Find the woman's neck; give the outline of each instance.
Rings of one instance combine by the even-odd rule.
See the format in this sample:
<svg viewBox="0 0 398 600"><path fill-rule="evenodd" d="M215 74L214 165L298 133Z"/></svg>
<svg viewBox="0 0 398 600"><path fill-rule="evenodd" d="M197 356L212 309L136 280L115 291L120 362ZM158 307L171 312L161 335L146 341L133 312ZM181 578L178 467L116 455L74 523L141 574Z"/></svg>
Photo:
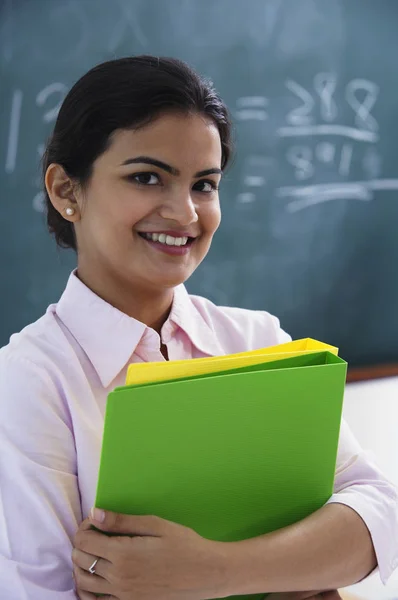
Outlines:
<svg viewBox="0 0 398 600"><path fill-rule="evenodd" d="M75 275L97 295L120 311L152 328L160 334L161 329L168 317L171 309L174 293L174 288L156 289L144 289L137 286L132 287L128 282L115 282L103 284L93 277L87 276L78 270Z"/></svg>

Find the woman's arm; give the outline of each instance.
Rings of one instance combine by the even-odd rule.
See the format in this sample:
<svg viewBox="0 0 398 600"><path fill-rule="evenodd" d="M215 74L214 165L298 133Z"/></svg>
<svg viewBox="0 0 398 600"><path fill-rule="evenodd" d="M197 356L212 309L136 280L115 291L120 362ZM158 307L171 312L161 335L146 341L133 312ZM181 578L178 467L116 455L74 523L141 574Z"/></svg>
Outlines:
<svg viewBox="0 0 398 600"><path fill-rule="evenodd" d="M300 522L272 533L229 545L229 563L233 594L252 594L266 591L273 592L302 591L316 589L324 590L347 586L362 579L376 567L376 559L369 531L359 515L350 508L341 504L331 504L325 506Z"/></svg>
<svg viewBox="0 0 398 600"><path fill-rule="evenodd" d="M76 600L72 577L72 539L82 518L76 471L76 453L69 416L59 392L47 372L27 360L3 350L0 354L0 580L0 597L9 600Z"/></svg>

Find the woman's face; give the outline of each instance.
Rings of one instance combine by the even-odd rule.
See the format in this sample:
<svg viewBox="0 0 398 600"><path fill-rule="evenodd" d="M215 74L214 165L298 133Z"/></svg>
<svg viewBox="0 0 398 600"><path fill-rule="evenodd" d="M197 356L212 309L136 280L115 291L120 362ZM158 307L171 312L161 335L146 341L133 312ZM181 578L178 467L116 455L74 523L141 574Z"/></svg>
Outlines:
<svg viewBox="0 0 398 600"><path fill-rule="evenodd" d="M78 251L78 271L84 280L111 284L116 281L124 286L138 286L145 289L169 288L184 282L192 273L207 254L214 234L220 223L220 212L218 188L221 176L221 140L216 126L202 115L173 114L165 114L139 130L118 130L113 134L109 148L94 162L92 176L84 192L78 195L79 217L75 222Z"/></svg>

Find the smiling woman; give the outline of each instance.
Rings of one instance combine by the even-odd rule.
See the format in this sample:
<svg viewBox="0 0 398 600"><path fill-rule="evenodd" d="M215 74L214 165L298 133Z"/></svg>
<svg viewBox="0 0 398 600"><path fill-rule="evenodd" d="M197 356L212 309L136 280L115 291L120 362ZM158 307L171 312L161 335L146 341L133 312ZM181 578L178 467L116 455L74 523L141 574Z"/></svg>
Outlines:
<svg viewBox="0 0 398 600"><path fill-rule="evenodd" d="M153 516L89 515L94 502L107 394L124 383L129 363L194 358L242 352L289 341L277 318L266 312L216 306L207 299L187 294L184 284L205 257L220 223L219 185L231 155L231 125L227 109L211 83L198 75L186 64L176 59L141 56L105 62L88 71L71 89L62 106L42 162L48 225L59 245L76 250L78 267L72 272L59 302L50 306L43 317L15 335L0 353L0 596L12 600L92 599L96 593L120 600L194 600L270 591L283 598L339 597L333 589L354 583L367 575L377 564L384 582L398 562L396 541L398 534L396 491L360 448L344 422L341 429L334 493L322 509L291 527L238 543L219 543L206 540L189 529ZM100 529L121 535L115 538L90 529L93 523ZM326 594L301 590L329 590Z"/></svg>
<svg viewBox="0 0 398 600"><path fill-rule="evenodd" d="M148 301L136 303L135 298L149 296L153 306L162 307L162 313L170 307L174 287L184 282L193 272L207 254L213 236L220 223L218 188L221 175L222 151L220 137L216 122L202 114L167 112L156 115L151 122L138 128L119 129L113 132L107 148L93 163L90 175L79 187L73 185L71 177L59 163L50 163L46 169L46 184L48 192L50 216L55 209L60 216L68 205L75 211L68 221L70 227L73 223L78 259L78 277L95 293L125 313L153 326L159 316L153 308L153 318L141 312L141 307L148 312Z"/></svg>
<svg viewBox="0 0 398 600"><path fill-rule="evenodd" d="M230 124L227 109L209 83L197 76L184 64L175 60L139 57L106 63L93 69L72 88L62 107L43 162L47 194L48 222L59 244L77 249L79 279L99 296L126 314L155 327L170 307L175 286L185 281L204 258L220 221L218 186L231 152ZM73 208L73 215L67 216L65 208ZM118 95L113 90L122 88Z"/></svg>

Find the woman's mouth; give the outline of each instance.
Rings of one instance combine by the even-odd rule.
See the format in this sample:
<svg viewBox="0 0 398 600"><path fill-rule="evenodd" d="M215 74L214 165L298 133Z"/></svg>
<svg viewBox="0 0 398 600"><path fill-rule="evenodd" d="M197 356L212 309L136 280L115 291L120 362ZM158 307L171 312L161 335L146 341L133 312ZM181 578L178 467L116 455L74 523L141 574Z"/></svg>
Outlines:
<svg viewBox="0 0 398 600"><path fill-rule="evenodd" d="M179 256L187 254L189 251L196 238L185 236L176 237L167 233L156 233L138 232L141 238L143 238L149 245L166 254Z"/></svg>

